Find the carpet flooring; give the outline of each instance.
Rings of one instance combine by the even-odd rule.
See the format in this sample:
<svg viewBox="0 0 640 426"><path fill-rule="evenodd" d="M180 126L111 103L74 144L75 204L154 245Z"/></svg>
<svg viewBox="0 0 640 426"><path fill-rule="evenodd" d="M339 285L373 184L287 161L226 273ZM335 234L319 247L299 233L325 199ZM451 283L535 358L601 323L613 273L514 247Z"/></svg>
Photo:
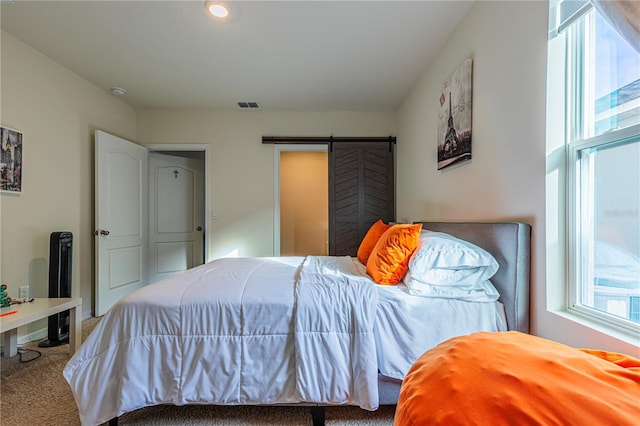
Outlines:
<svg viewBox="0 0 640 426"><path fill-rule="evenodd" d="M42 356L27 362L21 362L20 355L13 357L0 359L0 426L71 426L80 425L79 415L72 393L62 374L63 367L69 361L68 345L51 348L39 348L35 342L22 345L22 349L34 349L41 352ZM181 406L163 405L141 409L124 415L119 418L119 425L177 426L224 425L232 426L255 425L295 425L304 426L312 424L308 407L214 406ZM374 413L354 407L328 407L326 411L326 426L384 426L393 425L395 406L383 406ZM83 321L82 340L86 337L100 319L93 318ZM27 352L22 355L24 361L36 356L34 352Z"/></svg>

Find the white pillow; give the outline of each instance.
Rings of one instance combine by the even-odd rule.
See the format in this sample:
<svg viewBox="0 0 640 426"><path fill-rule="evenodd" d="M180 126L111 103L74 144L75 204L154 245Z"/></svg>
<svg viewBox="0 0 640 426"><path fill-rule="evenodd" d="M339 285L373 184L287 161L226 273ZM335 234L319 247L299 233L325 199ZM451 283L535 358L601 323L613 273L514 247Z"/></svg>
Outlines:
<svg viewBox="0 0 640 426"><path fill-rule="evenodd" d="M493 256L485 250L471 243L448 234L426 230L422 230L419 244L409 260L409 269L405 277L405 281L410 293L430 297L441 297L480 301L497 300L499 296L498 292L488 280L497 272L499 265Z"/></svg>

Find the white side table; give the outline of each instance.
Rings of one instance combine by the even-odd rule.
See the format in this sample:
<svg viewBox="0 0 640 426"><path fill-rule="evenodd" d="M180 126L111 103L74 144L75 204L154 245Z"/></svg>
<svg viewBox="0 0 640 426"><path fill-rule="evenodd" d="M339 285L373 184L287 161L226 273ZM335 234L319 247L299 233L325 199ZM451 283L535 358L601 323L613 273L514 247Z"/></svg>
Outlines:
<svg viewBox="0 0 640 426"><path fill-rule="evenodd" d="M15 304L8 307L0 308L0 315L14 311L18 312L0 317L0 333L4 333L4 352L5 356L15 356L17 353L17 331L18 327L25 325L61 312L66 310L70 310L69 323L69 352L71 356L79 349L81 342L81 313L79 310L82 304L82 298L38 298L31 302L27 302L20 304Z"/></svg>

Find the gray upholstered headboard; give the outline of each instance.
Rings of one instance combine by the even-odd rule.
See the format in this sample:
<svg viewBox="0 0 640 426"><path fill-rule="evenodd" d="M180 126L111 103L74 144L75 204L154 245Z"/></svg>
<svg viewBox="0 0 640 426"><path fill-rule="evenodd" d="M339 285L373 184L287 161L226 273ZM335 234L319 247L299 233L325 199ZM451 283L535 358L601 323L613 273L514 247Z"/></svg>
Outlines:
<svg viewBox="0 0 640 426"><path fill-rule="evenodd" d="M529 301L530 279L530 248L531 226L527 224L514 222L502 223L488 223L470 222L466 223L446 222L415 222L422 223L424 229L446 233L470 242L486 250L494 256L500 266L497 272L491 280L501 296L499 300L503 303L505 309L508 329L529 333Z"/></svg>

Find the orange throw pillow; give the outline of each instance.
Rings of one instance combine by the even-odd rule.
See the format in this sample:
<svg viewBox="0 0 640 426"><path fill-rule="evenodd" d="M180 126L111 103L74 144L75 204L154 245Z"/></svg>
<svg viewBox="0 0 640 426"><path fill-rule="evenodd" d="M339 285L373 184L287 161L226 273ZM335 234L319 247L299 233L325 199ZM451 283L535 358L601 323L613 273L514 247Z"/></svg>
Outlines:
<svg viewBox="0 0 640 426"><path fill-rule="evenodd" d="M366 265L369 257L372 251L379 239L385 231L393 225L386 224L380 219L372 225L364 237L358 249L357 253L357 257L360 262Z"/></svg>
<svg viewBox="0 0 640 426"><path fill-rule="evenodd" d="M408 268L408 264L410 257L418 245L422 224L397 224L393 225L382 234L371 253L366 264L366 271L373 279L377 284L393 285L399 283L404 276Z"/></svg>

